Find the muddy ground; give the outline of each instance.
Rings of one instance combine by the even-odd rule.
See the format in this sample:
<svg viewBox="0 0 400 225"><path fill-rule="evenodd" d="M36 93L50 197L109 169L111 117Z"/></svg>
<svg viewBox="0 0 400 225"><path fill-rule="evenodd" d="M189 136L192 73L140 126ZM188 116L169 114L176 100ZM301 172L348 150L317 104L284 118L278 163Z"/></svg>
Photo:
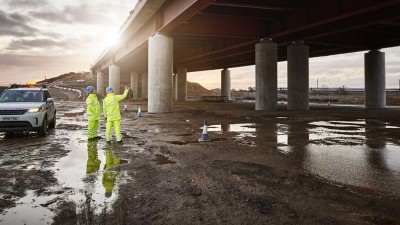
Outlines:
<svg viewBox="0 0 400 225"><path fill-rule="evenodd" d="M253 103L218 104L214 103L180 102L174 104L174 113L160 114L147 114L146 102L125 101L129 110L124 112L122 121L123 143L106 144L104 139L93 142L86 141L86 124L82 110L85 104L68 93L54 93L57 103L57 126L47 137L39 138L34 134L0 135L0 224L213 224L400 224L400 193L398 159L389 165L387 156L398 156L400 141L400 123L399 110L394 109L378 110L366 110L354 108L315 107L307 112L287 112L281 104L279 112L255 112ZM351 165L359 159L351 159L343 164L334 164L328 160L312 161L309 146L318 146L333 152L350 152L358 146L368 146L364 157L368 165L367 173ZM210 142L198 143L204 118L208 120ZM137 118L137 109L140 104L144 117ZM386 146L393 147L393 151L381 155ZM335 122L341 124L340 129L332 128ZM104 121L100 133L104 138ZM321 133L323 138L313 138ZM328 169L324 171L315 167Z"/></svg>

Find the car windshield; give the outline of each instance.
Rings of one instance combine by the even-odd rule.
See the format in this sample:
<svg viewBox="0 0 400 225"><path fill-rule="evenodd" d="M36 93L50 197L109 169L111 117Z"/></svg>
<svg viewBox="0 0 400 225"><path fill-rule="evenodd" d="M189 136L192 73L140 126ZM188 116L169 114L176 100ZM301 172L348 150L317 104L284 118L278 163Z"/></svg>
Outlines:
<svg viewBox="0 0 400 225"><path fill-rule="evenodd" d="M1 95L0 99L0 103L11 102L42 102L43 98L43 96L42 91L36 90L7 90Z"/></svg>

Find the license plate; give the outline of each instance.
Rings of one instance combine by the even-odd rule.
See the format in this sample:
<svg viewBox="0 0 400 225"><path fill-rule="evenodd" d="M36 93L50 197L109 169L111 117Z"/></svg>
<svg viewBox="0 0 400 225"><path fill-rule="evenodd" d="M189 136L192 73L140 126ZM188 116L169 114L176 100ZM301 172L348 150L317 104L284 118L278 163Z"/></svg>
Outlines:
<svg viewBox="0 0 400 225"><path fill-rule="evenodd" d="M5 121L17 121L20 119L17 117L2 117L2 120Z"/></svg>

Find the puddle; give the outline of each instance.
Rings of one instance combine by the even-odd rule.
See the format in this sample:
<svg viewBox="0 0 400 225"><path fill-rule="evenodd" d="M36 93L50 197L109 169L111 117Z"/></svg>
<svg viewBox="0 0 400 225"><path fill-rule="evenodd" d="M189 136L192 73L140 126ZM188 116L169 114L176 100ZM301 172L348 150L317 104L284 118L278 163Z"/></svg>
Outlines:
<svg viewBox="0 0 400 225"><path fill-rule="evenodd" d="M398 127L392 126L385 122L373 120L356 120L354 121L317 121L309 123L297 124L278 124L277 134L277 140L278 150L284 154L291 155L296 162L312 174L335 183L355 186L372 189L383 194L400 196L400 147L386 138L388 129L397 129Z"/></svg>
<svg viewBox="0 0 400 225"><path fill-rule="evenodd" d="M398 127L383 121L362 119L347 121L334 120L330 121L314 121L309 123L293 121L285 117L277 117L275 122L264 124L245 123L239 124L230 124L212 125L208 127L208 132L220 134L231 132L238 133L231 139L236 143L242 145L265 147L275 149L289 156L297 164L316 176L338 184L351 185L375 190L388 195L400 196L400 146L397 144L399 140L387 139L388 132L395 132Z"/></svg>
<svg viewBox="0 0 400 225"><path fill-rule="evenodd" d="M57 128L72 130L79 130L83 127L87 127L87 119L85 116L84 111L73 111L69 112L65 112L60 118L57 118Z"/></svg>
<svg viewBox="0 0 400 225"><path fill-rule="evenodd" d="M382 149L371 149L368 145L346 146L335 145L333 146L323 146L311 144L304 149L304 160L302 164L305 169L314 174L325 179L339 183L374 189L384 194L400 196L400 146L387 145Z"/></svg>
<svg viewBox="0 0 400 225"><path fill-rule="evenodd" d="M252 133L256 131L256 127L255 129L256 124L250 123L241 123L239 124L228 124L212 125L208 126L208 132L229 132L248 133ZM199 129L203 129L203 127L202 127Z"/></svg>
<svg viewBox="0 0 400 225"><path fill-rule="evenodd" d="M252 147L256 147L256 145L254 141L246 140L242 139L244 138L242 137L236 136L238 137L234 137L233 140L237 143L241 145L246 145Z"/></svg>
<svg viewBox="0 0 400 225"><path fill-rule="evenodd" d="M169 159L170 158L163 155L159 154L156 154L155 157L156 158L151 161L155 161L157 165L173 164L177 163L176 162Z"/></svg>
<svg viewBox="0 0 400 225"><path fill-rule="evenodd" d="M85 109L77 109L75 110L66 112L65 111L63 115L69 117L75 117L81 115L83 115L85 113Z"/></svg>
<svg viewBox="0 0 400 225"><path fill-rule="evenodd" d="M222 134L223 133L233 132L238 134L232 138L235 142L241 145L247 145L252 147L256 146L255 142L251 140L247 140L248 137L253 138L257 137L254 133L256 132L256 124L252 123L242 123L238 124L226 124L214 125L208 126L207 132L214 132ZM203 130L203 127L199 128Z"/></svg>
<svg viewBox="0 0 400 225"><path fill-rule="evenodd" d="M8 210L1 216L0 220L0 224L10 225L13 224L51 224L51 217L54 216L52 212L46 208L40 206L40 204L44 204L48 201L54 198L56 196L43 196L39 198L35 196L34 191L27 191L26 196L20 199L16 202L16 206Z"/></svg>
<svg viewBox="0 0 400 225"><path fill-rule="evenodd" d="M56 130L56 136L64 140L62 136L69 135L68 141L60 145L66 151L70 151L67 156L62 158L50 169L55 173L55 177L58 181L59 185L47 189L39 196L32 191L28 191L25 196L16 202L17 206L6 210L1 216L1 224L50 224L61 201L73 201L76 205L76 210L77 214L85 211L90 210L93 215L101 213L104 209L111 210L110 206L118 199L118 184L126 181L127 175L121 171L119 166L128 162L119 158L116 153L121 147L120 145L107 144L103 142L87 142L86 138L81 131L68 131L67 135L64 130ZM28 169L32 168L33 164L26 168Z"/></svg>
<svg viewBox="0 0 400 225"><path fill-rule="evenodd" d="M176 145L185 145L189 144L189 142L183 141L169 141L171 142L166 142L168 143Z"/></svg>

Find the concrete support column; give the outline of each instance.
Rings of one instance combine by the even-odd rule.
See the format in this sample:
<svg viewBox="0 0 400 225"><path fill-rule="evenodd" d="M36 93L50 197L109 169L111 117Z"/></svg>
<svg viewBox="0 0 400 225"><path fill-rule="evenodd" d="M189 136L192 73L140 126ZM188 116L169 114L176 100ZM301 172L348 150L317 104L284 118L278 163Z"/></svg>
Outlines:
<svg viewBox="0 0 400 225"><path fill-rule="evenodd" d="M178 68L177 71L177 100L180 101L186 101L187 99L187 69L185 68Z"/></svg>
<svg viewBox="0 0 400 225"><path fill-rule="evenodd" d="M149 87L148 100L148 113L158 113L173 112L173 83L172 79L173 69L173 39L165 35L160 34L156 34L155 36L149 38L148 47L149 45L148 60L148 83Z"/></svg>
<svg viewBox="0 0 400 225"><path fill-rule="evenodd" d="M130 75L130 87L132 91L133 95L133 97L132 95L133 100L137 100L138 96L138 73L134 72L133 71Z"/></svg>
<svg viewBox="0 0 400 225"><path fill-rule="evenodd" d="M365 54L364 58L365 78L365 109L371 109L386 108L386 96L385 65L385 53L381 52L378 50L372 50Z"/></svg>
<svg viewBox="0 0 400 225"><path fill-rule="evenodd" d="M178 98L178 76L177 74L173 74L173 98L176 102Z"/></svg>
<svg viewBox="0 0 400 225"><path fill-rule="evenodd" d="M301 42L297 42L287 47L287 58L288 86L287 84L288 92L288 97L287 110L309 110L309 47Z"/></svg>
<svg viewBox="0 0 400 225"><path fill-rule="evenodd" d="M272 42L271 40L263 40L255 45L255 58L256 86L255 84L256 90L255 95L256 101L255 106L255 110L266 110L277 111L277 63L278 61L277 44Z"/></svg>
<svg viewBox="0 0 400 225"><path fill-rule="evenodd" d="M142 74L140 73L138 74L137 87L137 98L138 100L142 100L143 96L142 98L143 95L142 94L143 87L142 89Z"/></svg>
<svg viewBox="0 0 400 225"><path fill-rule="evenodd" d="M93 69L90 69L90 73L88 78L90 79L94 79L95 77Z"/></svg>
<svg viewBox="0 0 400 225"><path fill-rule="evenodd" d="M148 74L147 72L143 72L142 75L142 98L144 99L148 99Z"/></svg>
<svg viewBox="0 0 400 225"><path fill-rule="evenodd" d="M97 92L100 96L104 96L105 94L105 88L106 88L104 84L105 79L104 74L104 73L100 71L98 72L97 73Z"/></svg>
<svg viewBox="0 0 400 225"><path fill-rule="evenodd" d="M113 89L115 94L120 94L120 67L114 64L109 67L109 87L110 85Z"/></svg>
<svg viewBox="0 0 400 225"><path fill-rule="evenodd" d="M227 100L230 100L231 94L231 85L230 70L229 70L225 68L221 72L221 96L227 98Z"/></svg>

